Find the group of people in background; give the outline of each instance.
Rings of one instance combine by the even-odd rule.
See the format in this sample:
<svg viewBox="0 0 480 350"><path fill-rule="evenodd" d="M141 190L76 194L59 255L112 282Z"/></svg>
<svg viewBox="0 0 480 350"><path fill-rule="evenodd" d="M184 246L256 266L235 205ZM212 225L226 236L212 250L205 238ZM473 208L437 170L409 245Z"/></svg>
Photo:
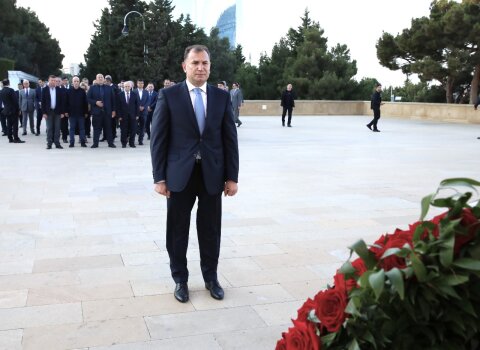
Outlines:
<svg viewBox="0 0 480 350"><path fill-rule="evenodd" d="M62 148L61 140L65 143L69 143L69 147L75 147L77 134L81 147L87 147L87 139L92 137L91 131L93 126L93 143L90 148L98 148L101 141L107 141L108 147L116 148L115 141L119 129L122 148L130 147L134 148L138 145L143 145L145 135L149 140L153 113L155 108L158 94L152 82L146 83L142 78L135 81L124 81L114 84L110 75L97 74L91 86L88 79L75 76L70 80L52 75L46 80L38 79L36 89L31 89L29 80L23 80L16 92L11 88L8 79L2 80L3 88L0 92L0 108L2 135L8 137L10 143L25 143L19 136L19 131L24 136L30 134L40 136L42 119L46 122L47 149ZM243 96L238 83L233 83L230 92L236 124L240 127L239 113L244 101ZM175 85L174 81L164 79L163 89ZM227 84L222 81L223 89L228 90Z"/></svg>

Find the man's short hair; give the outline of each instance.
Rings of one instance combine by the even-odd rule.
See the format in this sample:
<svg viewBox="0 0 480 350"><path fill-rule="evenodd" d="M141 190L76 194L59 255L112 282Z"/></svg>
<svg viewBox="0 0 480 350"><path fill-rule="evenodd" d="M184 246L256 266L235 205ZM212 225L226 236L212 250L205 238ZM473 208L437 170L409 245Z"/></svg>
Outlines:
<svg viewBox="0 0 480 350"><path fill-rule="evenodd" d="M144 80L142 79L137 79L137 83L140 82L144 83Z"/></svg>
<svg viewBox="0 0 480 350"><path fill-rule="evenodd" d="M190 51L199 52L206 52L210 59L210 54L209 50L206 46L197 44L195 44L187 47L184 52L184 61L186 60L190 52Z"/></svg>
<svg viewBox="0 0 480 350"><path fill-rule="evenodd" d="M48 79L52 79L51 78L55 79L58 78L54 75L49 75Z"/></svg>
<svg viewBox="0 0 480 350"><path fill-rule="evenodd" d="M110 75L106 75L105 78L105 80L107 80L111 82L112 81L112 77Z"/></svg>
<svg viewBox="0 0 480 350"><path fill-rule="evenodd" d="M378 81L375 85L376 88L380 86L381 87L382 86Z"/></svg>
<svg viewBox="0 0 480 350"><path fill-rule="evenodd" d="M10 83L9 79L3 79L2 82L3 86L9 86L10 84Z"/></svg>

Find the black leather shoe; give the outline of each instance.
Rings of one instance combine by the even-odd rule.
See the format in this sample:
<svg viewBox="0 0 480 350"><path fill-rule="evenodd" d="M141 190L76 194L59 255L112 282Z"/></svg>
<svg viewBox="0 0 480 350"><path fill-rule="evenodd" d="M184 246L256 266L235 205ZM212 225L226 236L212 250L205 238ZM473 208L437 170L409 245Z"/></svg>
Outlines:
<svg viewBox="0 0 480 350"><path fill-rule="evenodd" d="M285 127L285 122L282 122L282 126Z"/></svg>
<svg viewBox="0 0 480 350"><path fill-rule="evenodd" d="M68 143L68 140L67 139L63 139L63 143Z"/></svg>
<svg viewBox="0 0 480 350"><path fill-rule="evenodd" d="M12 143L24 143L26 142L20 139L16 139L12 141L14 142Z"/></svg>
<svg viewBox="0 0 480 350"><path fill-rule="evenodd" d="M58 149L63 149L63 146L61 144L57 144L54 146Z"/></svg>
<svg viewBox="0 0 480 350"><path fill-rule="evenodd" d="M24 136L28 134L25 132L22 133L23 137Z"/></svg>
<svg viewBox="0 0 480 350"><path fill-rule="evenodd" d="M224 298L224 291L222 287L220 285L218 281L219 280L213 280L215 281L205 282L205 285L206 289L210 291L210 294L214 299L221 300Z"/></svg>
<svg viewBox="0 0 480 350"><path fill-rule="evenodd" d="M81 143L81 147L86 147L88 146L84 143Z"/></svg>
<svg viewBox="0 0 480 350"><path fill-rule="evenodd" d="M2 131L2 136L7 136L7 133L3 132Z"/></svg>
<svg viewBox="0 0 480 350"><path fill-rule="evenodd" d="M144 145L142 141L139 141L138 144L140 145Z"/></svg>
<svg viewBox="0 0 480 350"><path fill-rule="evenodd" d="M376 129L374 129L373 132L380 132L380 130Z"/></svg>
<svg viewBox="0 0 480 350"><path fill-rule="evenodd" d="M132 148L136 148L137 147L133 144L128 145Z"/></svg>
<svg viewBox="0 0 480 350"><path fill-rule="evenodd" d="M39 136L40 134L38 131L35 135L35 136Z"/></svg>
<svg viewBox="0 0 480 350"><path fill-rule="evenodd" d="M69 148L73 148L74 146L74 144L70 144L69 147Z"/></svg>
<svg viewBox="0 0 480 350"><path fill-rule="evenodd" d="M52 145L47 145L46 149L52 149Z"/></svg>
<svg viewBox="0 0 480 350"><path fill-rule="evenodd" d="M366 127L371 130L372 130L371 125L369 124L367 124Z"/></svg>
<svg viewBox="0 0 480 350"><path fill-rule="evenodd" d="M287 126L288 127L292 127L289 123Z"/></svg>
<svg viewBox="0 0 480 350"><path fill-rule="evenodd" d="M95 145L95 144L90 147L92 148L98 148L98 145Z"/></svg>
<svg viewBox="0 0 480 350"><path fill-rule="evenodd" d="M108 147L112 148L116 148L116 145L112 143L113 144L109 144Z"/></svg>
<svg viewBox="0 0 480 350"><path fill-rule="evenodd" d="M126 144L122 144L122 148L126 148Z"/></svg>
<svg viewBox="0 0 480 350"><path fill-rule="evenodd" d="M189 294L188 285L186 282L181 282L183 283L176 283L176 286L174 292L174 297L180 302L184 303L188 302L189 298Z"/></svg>

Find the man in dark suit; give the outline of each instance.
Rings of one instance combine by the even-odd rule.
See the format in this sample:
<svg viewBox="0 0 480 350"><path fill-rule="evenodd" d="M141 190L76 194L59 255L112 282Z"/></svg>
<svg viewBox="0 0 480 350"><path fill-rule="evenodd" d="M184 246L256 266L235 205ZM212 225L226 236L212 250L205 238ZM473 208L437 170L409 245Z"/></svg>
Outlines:
<svg viewBox="0 0 480 350"><path fill-rule="evenodd" d="M375 91L372 96L371 101L371 109L372 109L374 113L374 117L371 122L366 125L367 127L368 128L374 132L380 132L380 131L377 127L378 121L380 118L381 114L380 109L381 105L383 105L381 97L382 86L380 83L376 83L375 87ZM372 128L373 125L373 130Z"/></svg>
<svg viewBox="0 0 480 350"><path fill-rule="evenodd" d="M130 147L135 148L135 139L137 124L139 117L139 102L137 94L132 91L134 85L132 81L128 81L124 83L124 91L120 91L117 95L117 116L120 122L122 148L126 148L127 140Z"/></svg>
<svg viewBox="0 0 480 350"><path fill-rule="evenodd" d="M294 107L295 107L295 95L292 89L292 84L288 84L286 90L282 91L281 102L281 106L283 107L282 116L282 126L285 126L285 117L288 111L288 118L287 127L291 127L292 112Z"/></svg>
<svg viewBox="0 0 480 350"><path fill-rule="evenodd" d="M17 95L13 89L9 87L10 83L8 79L2 80L3 88L0 92L0 99L3 104L3 109L1 113L5 116L6 119L7 135L10 143L25 143L18 136L18 131L19 109L18 99Z"/></svg>
<svg viewBox="0 0 480 350"><path fill-rule="evenodd" d="M78 127L79 132L81 147L86 147L85 126L84 120L88 113L88 105L87 100L86 93L80 86L80 80L78 76L74 76L72 79L73 84L70 89L67 90L67 111L70 124L69 137L70 135L70 148L74 147L75 139L75 131Z"/></svg>
<svg viewBox="0 0 480 350"><path fill-rule="evenodd" d="M112 88L114 92L114 96L117 96L120 91L120 90L116 84L113 84L112 78L110 75L106 75L105 78L105 85L110 87ZM117 136L118 116L118 112L115 117L112 118L111 123L111 128L112 136L113 140L115 140Z"/></svg>
<svg viewBox="0 0 480 350"><path fill-rule="evenodd" d="M196 223L200 252L200 265L205 285L214 299L223 299L224 292L217 279L217 268L220 249L221 231L221 194L232 196L236 194L239 168L239 159L237 135L229 93L206 84L210 72L210 54L206 46L194 45L186 48L182 65L186 75L186 81L166 89L160 90L153 118L151 134L151 153L155 188L156 192L167 197L167 210L166 243L170 259L171 274L176 284L174 295L179 302L189 301L187 258L186 259L191 211L198 197L198 206Z"/></svg>
<svg viewBox="0 0 480 350"><path fill-rule="evenodd" d="M6 116L2 113L3 109L3 102L1 98L1 92L0 94L0 119L2 134L2 136L7 136L7 127ZM2 86L3 88L3 85Z"/></svg>
<svg viewBox="0 0 480 350"><path fill-rule="evenodd" d="M137 128L138 136L138 144L143 146L143 142L145 131L145 124L147 116L149 103L149 97L148 93L144 89L144 81L141 79L137 79L137 88L133 91L138 95L139 99L140 111L138 122L138 130Z"/></svg>
<svg viewBox="0 0 480 350"><path fill-rule="evenodd" d="M37 86L35 91L36 95L36 103L37 101L36 108L36 119L37 117L36 124L36 136L40 136L40 130L42 118L42 110L41 105L43 88L45 87L45 83L42 79L38 79Z"/></svg>
<svg viewBox="0 0 480 350"><path fill-rule="evenodd" d="M104 85L105 80L103 74L96 74L96 85L91 86L87 94L87 98L91 108L91 113L93 117L92 123L94 128L93 144L90 148L98 148L99 141L102 130L104 131L109 147L114 148L116 147L113 141L111 126L112 118L115 118L116 112L116 99L112 87Z"/></svg>
<svg viewBox="0 0 480 350"><path fill-rule="evenodd" d="M42 107L43 117L46 121L47 129L47 149L51 149L53 144L55 144L56 148L62 149L63 148L60 143L61 118L65 118L66 100L66 96L63 89L57 86L57 77L53 75L49 75L48 84L43 90L42 95Z"/></svg>
<svg viewBox="0 0 480 350"><path fill-rule="evenodd" d="M145 126L145 130L147 134L148 140L150 140L150 132L153 114L154 109L155 111L157 96L158 98L158 94L154 89L154 84L150 82L147 86L147 90L149 97L149 104L147 110L147 116Z"/></svg>
<svg viewBox="0 0 480 350"><path fill-rule="evenodd" d="M56 85L61 88L60 92L63 96L63 100L67 98L67 93L70 88L70 86L68 82L68 78L64 77L63 79L57 76L56 81ZM68 143L69 127L69 122L68 117L64 116L61 120L61 133L62 139L64 143Z"/></svg>

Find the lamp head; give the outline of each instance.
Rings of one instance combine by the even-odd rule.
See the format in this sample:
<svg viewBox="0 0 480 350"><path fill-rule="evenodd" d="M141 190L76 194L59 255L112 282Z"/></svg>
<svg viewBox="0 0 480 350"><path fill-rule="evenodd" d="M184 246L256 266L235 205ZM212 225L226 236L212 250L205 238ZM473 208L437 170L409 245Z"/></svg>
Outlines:
<svg viewBox="0 0 480 350"><path fill-rule="evenodd" d="M121 33L122 33L123 36L127 36L128 34L128 27L129 26L125 25L124 26Z"/></svg>

